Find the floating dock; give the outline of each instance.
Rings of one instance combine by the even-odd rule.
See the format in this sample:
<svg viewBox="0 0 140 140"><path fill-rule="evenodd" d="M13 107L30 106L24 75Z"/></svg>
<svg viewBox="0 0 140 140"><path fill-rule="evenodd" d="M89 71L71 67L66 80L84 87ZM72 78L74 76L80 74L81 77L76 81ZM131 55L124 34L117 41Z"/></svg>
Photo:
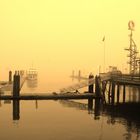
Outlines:
<svg viewBox="0 0 140 140"><path fill-rule="evenodd" d="M42 95L37 94L33 95L30 94L26 95L28 94L24 95L20 95L19 97L15 97L11 95L4 95L0 96L0 100L62 100L66 99L64 100L71 99L91 99L102 98L98 96L97 96L94 94L89 93L85 93L83 94L69 94L71 95L65 94L67 95L63 94L58 94L54 95L52 94L48 95L47 93L47 95L43 94L45 95L40 94Z"/></svg>

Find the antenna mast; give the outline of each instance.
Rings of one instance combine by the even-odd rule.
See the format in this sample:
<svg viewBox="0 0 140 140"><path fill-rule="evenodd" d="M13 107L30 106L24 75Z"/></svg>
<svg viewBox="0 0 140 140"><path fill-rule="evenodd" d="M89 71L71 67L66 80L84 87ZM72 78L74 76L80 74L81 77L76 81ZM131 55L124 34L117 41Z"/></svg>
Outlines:
<svg viewBox="0 0 140 140"><path fill-rule="evenodd" d="M137 56L138 50L137 52L137 47L133 39L133 35L134 27L135 25L133 21L132 20L128 22L128 30L130 30L129 39L130 37L130 44L129 48L124 49L130 52L129 53L127 56L128 57L129 57L128 65L129 64L130 65L129 69L129 73L132 74L136 74L137 70L137 63L136 58L137 60Z"/></svg>

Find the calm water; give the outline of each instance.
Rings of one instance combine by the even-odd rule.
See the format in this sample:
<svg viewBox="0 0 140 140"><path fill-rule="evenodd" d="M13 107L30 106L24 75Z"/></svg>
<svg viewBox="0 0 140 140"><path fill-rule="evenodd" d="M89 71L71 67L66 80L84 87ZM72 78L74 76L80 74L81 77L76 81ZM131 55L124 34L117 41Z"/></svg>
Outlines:
<svg viewBox="0 0 140 140"><path fill-rule="evenodd" d="M127 87L126 103L117 105L114 108L109 105L103 106L98 104L93 101L93 109L88 110L88 101L86 100L58 101L60 100L52 101L13 101L0 101L0 128L1 132L0 137L1 140L26 140L39 140L37 139L44 140L94 140L140 140L140 104L138 103L140 100L140 94L139 89L135 88ZM39 81L36 83L25 83L24 87L22 90L22 94L25 94L29 92L35 93L39 91L43 93L53 91L54 89L58 89L64 86L66 86L72 83L71 79L66 79L66 83L61 82L57 83L50 83L46 81L46 86L44 82Z"/></svg>

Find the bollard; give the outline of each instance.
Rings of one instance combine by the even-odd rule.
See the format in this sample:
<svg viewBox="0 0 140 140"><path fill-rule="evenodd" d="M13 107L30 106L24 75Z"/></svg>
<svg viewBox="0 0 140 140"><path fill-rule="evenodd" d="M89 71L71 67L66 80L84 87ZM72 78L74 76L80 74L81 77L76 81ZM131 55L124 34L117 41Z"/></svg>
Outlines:
<svg viewBox="0 0 140 140"><path fill-rule="evenodd" d="M9 83L12 83L12 71L9 71Z"/></svg>
<svg viewBox="0 0 140 140"><path fill-rule="evenodd" d="M17 74L17 72L15 72L13 83L13 97L19 97L20 87L20 76L21 75Z"/></svg>
<svg viewBox="0 0 140 140"><path fill-rule="evenodd" d="M89 93L93 93L94 87L94 85L92 84L88 86L88 91ZM94 77L91 73L89 76L89 82L90 84L90 80L94 78Z"/></svg>

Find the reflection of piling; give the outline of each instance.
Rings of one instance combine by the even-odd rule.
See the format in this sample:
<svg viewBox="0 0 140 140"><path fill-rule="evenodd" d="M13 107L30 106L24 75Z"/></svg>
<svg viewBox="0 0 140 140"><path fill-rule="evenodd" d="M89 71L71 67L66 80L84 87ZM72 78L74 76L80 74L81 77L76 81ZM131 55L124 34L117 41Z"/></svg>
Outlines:
<svg viewBox="0 0 140 140"><path fill-rule="evenodd" d="M94 99L90 98L88 100L88 110L92 110L93 108L93 100Z"/></svg>
<svg viewBox="0 0 140 140"><path fill-rule="evenodd" d="M13 100L13 120L19 120L20 118L20 101L18 100Z"/></svg>
<svg viewBox="0 0 140 140"><path fill-rule="evenodd" d="M13 97L19 97L20 91L20 77L19 73L15 72L13 82Z"/></svg>
<svg viewBox="0 0 140 140"><path fill-rule="evenodd" d="M36 99L35 104L37 110L38 108L38 101Z"/></svg>
<svg viewBox="0 0 140 140"><path fill-rule="evenodd" d="M100 99L95 99L94 114L95 112L95 120L99 119L100 113L100 107L101 103L100 105Z"/></svg>
<svg viewBox="0 0 140 140"><path fill-rule="evenodd" d="M93 83L92 85L91 83L88 87L88 91L89 93L93 93L94 87ZM90 84L90 80L94 78L94 77L91 73L89 76L89 82Z"/></svg>
<svg viewBox="0 0 140 140"><path fill-rule="evenodd" d="M12 83L12 71L9 71L9 83Z"/></svg>

